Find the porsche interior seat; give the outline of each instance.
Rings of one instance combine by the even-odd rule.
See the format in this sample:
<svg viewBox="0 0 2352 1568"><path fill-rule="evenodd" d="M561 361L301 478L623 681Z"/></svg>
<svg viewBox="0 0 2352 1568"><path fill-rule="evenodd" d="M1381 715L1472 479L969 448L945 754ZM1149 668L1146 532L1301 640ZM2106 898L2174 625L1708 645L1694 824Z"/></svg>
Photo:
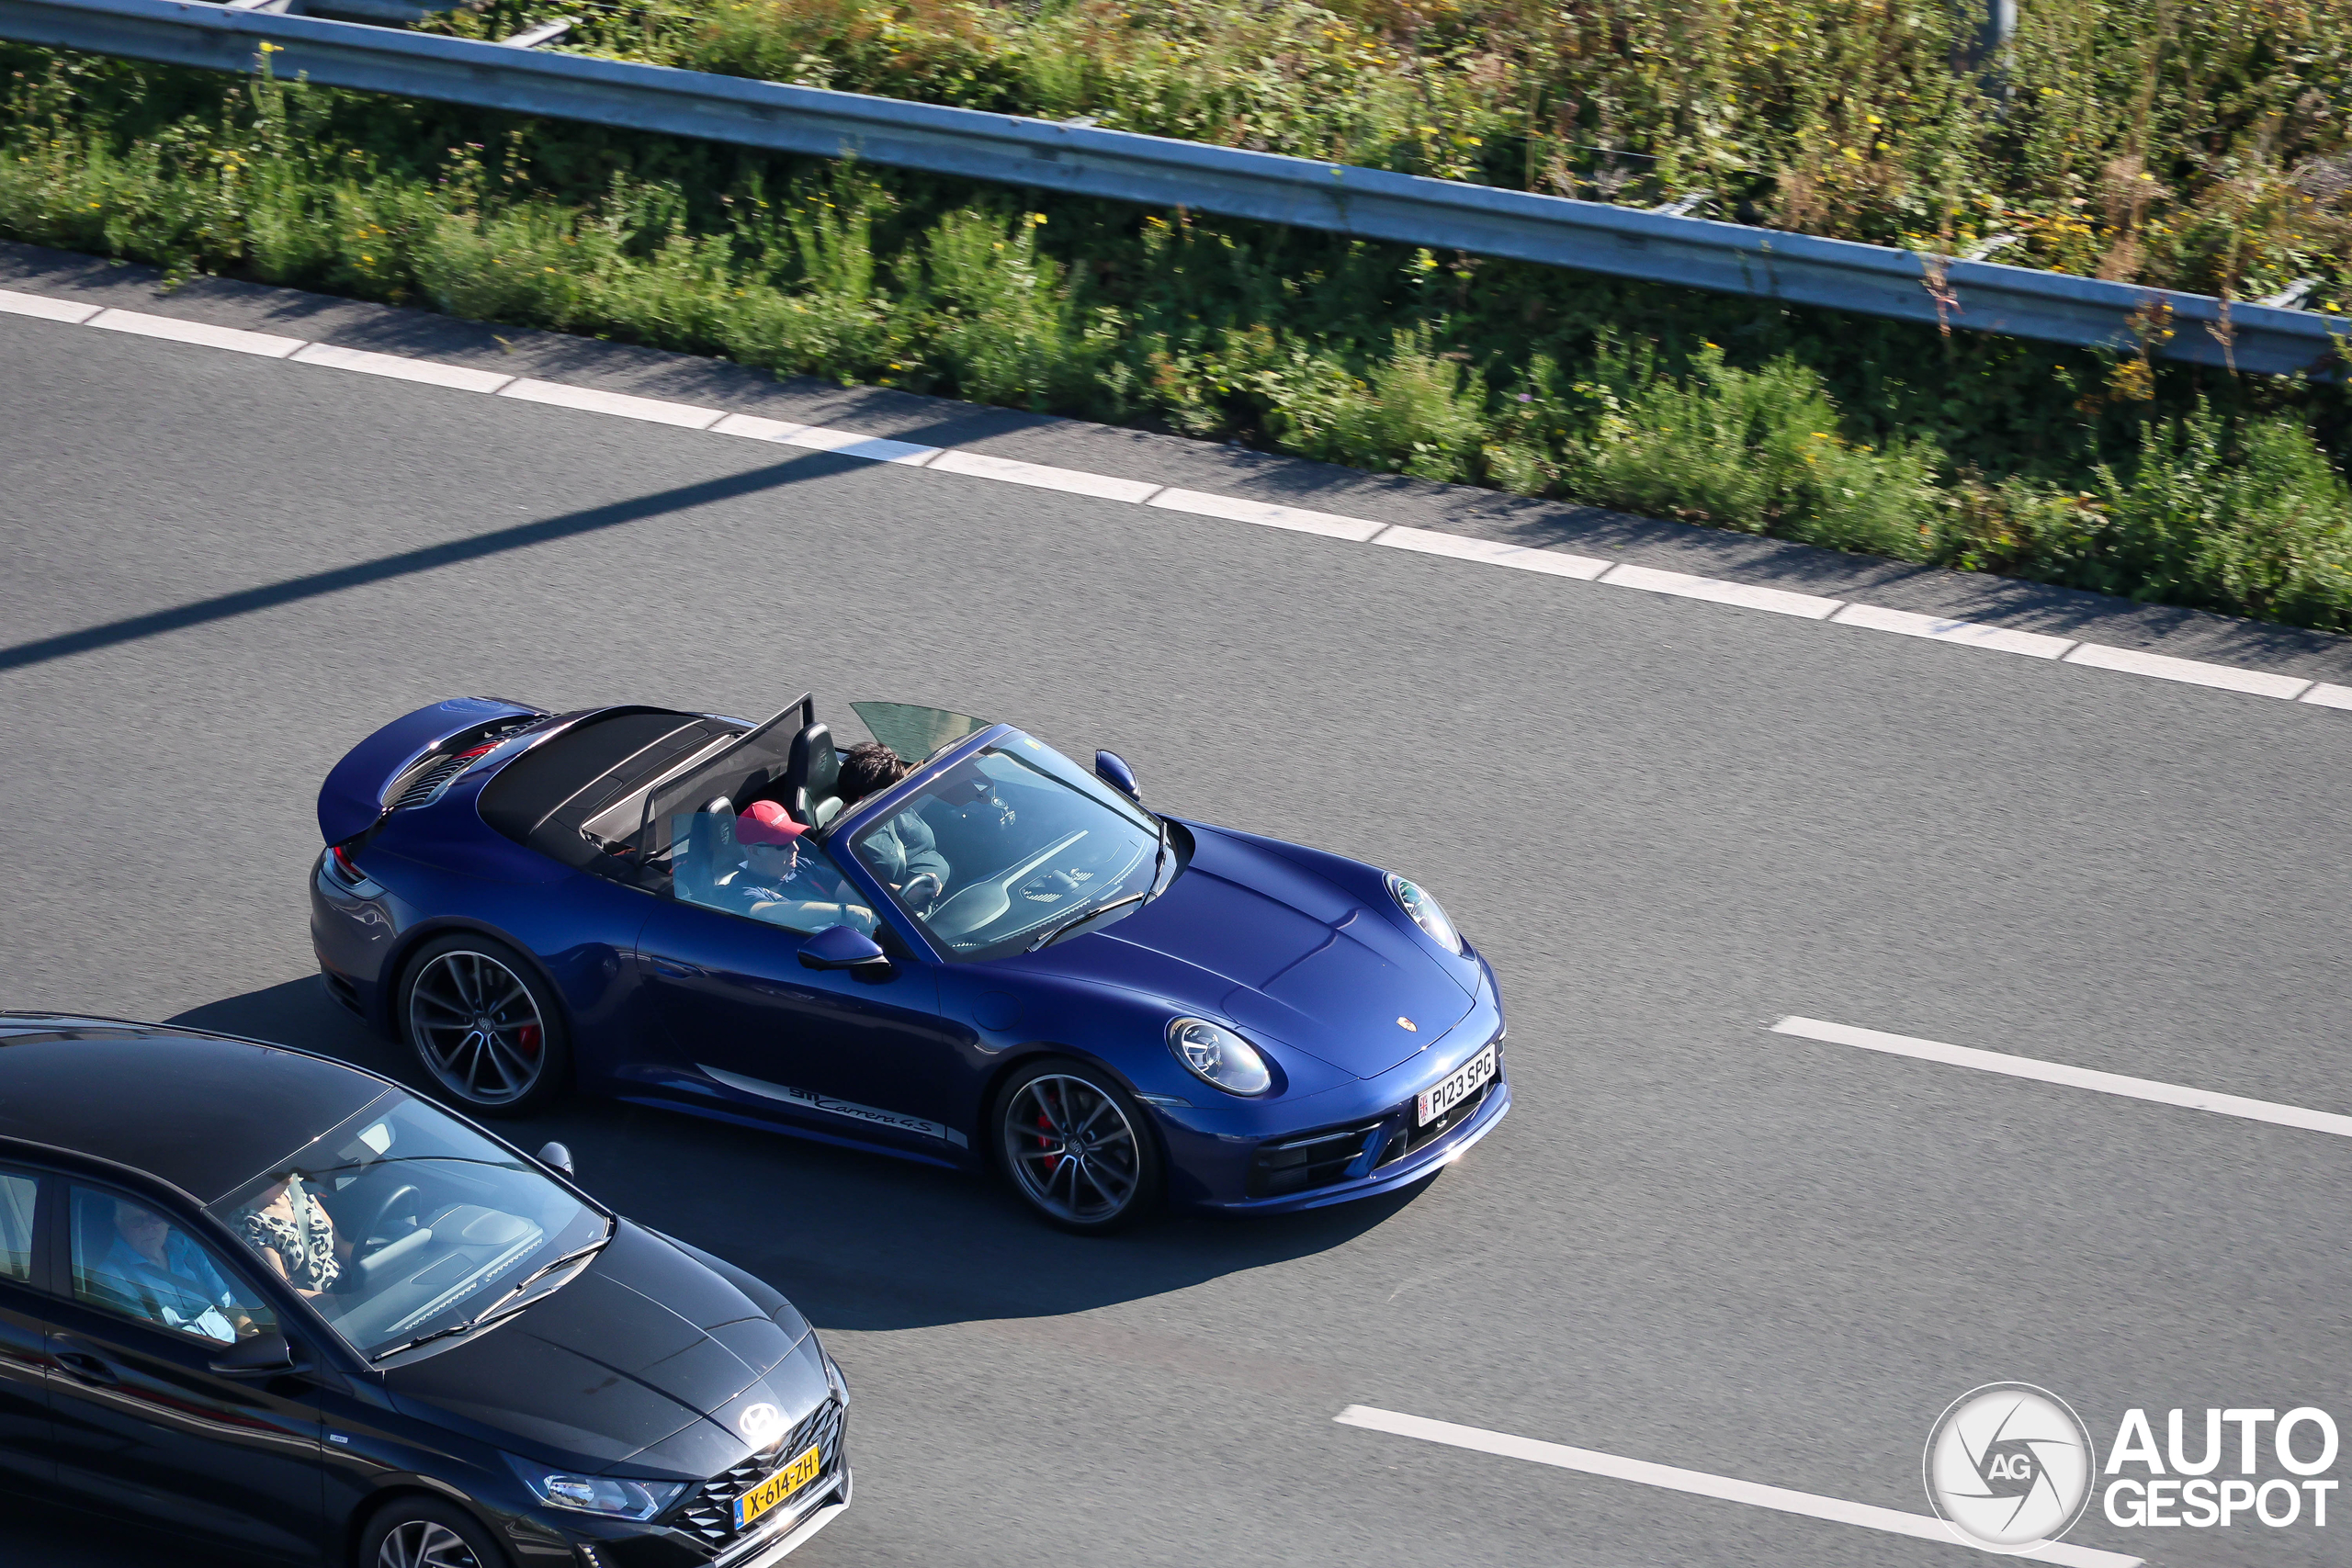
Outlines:
<svg viewBox="0 0 2352 1568"><path fill-rule="evenodd" d="M796 734L790 746L785 773L773 792L793 818L806 826L823 827L838 816L843 805L838 795L841 761L829 728L821 723L810 723Z"/></svg>

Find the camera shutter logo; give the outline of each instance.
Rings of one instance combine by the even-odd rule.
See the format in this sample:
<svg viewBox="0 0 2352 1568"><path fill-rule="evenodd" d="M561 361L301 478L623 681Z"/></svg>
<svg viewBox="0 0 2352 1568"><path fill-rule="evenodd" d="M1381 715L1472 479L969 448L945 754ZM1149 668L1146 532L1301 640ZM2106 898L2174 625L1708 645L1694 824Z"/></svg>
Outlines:
<svg viewBox="0 0 2352 1568"><path fill-rule="evenodd" d="M2074 1411L2054 1394L2033 1385L2009 1382L1985 1385L1961 1396L1937 1420L1924 1452L1925 1489L1937 1514L1971 1543L2005 1552L2023 1552L2064 1535L2077 1521L2090 1498L2097 1461L2087 1430Z"/></svg>

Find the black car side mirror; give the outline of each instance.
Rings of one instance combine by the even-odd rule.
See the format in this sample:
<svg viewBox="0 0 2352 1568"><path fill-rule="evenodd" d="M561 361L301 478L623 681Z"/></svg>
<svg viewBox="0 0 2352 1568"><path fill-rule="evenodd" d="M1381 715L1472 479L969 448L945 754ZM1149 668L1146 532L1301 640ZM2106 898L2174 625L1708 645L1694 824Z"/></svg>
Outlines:
<svg viewBox="0 0 2352 1568"><path fill-rule="evenodd" d="M296 1371L296 1361L291 1345L281 1333L271 1331L246 1337L209 1364L215 1373L236 1378L255 1378L271 1376Z"/></svg>
<svg viewBox="0 0 2352 1568"><path fill-rule="evenodd" d="M1108 750L1098 750L1095 761L1095 772L1102 780L1132 797L1139 799L1139 786L1132 768L1115 753Z"/></svg>
<svg viewBox="0 0 2352 1568"><path fill-rule="evenodd" d="M799 962L808 968L823 971L861 969L872 965L888 965L889 960L885 952L873 939L849 926L838 924L822 929L808 938L800 950Z"/></svg>
<svg viewBox="0 0 2352 1568"><path fill-rule="evenodd" d="M537 1152L536 1158L541 1163L570 1178L575 1175L573 1158L567 1145L560 1142L550 1141Z"/></svg>

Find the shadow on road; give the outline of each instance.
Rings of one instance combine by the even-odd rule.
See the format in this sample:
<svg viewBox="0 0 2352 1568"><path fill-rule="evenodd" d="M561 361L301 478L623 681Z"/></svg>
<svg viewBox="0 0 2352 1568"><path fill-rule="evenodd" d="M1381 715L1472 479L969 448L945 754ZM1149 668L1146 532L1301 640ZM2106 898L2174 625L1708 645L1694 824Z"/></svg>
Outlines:
<svg viewBox="0 0 2352 1568"><path fill-rule="evenodd" d="M1238 1220L1213 1216L1169 1216L1113 1238L1077 1238L1038 1224L999 1182L655 1109L575 1098L537 1115L495 1124L525 1148L559 1139L572 1148L582 1185L619 1212L748 1268L786 1292L820 1329L891 1330L990 1319L1057 1315L1154 1295L1342 1246L1408 1203L1422 1187L1304 1214ZM334 1004L313 976L201 1006L171 1021L318 1050L419 1086L401 1053Z"/></svg>

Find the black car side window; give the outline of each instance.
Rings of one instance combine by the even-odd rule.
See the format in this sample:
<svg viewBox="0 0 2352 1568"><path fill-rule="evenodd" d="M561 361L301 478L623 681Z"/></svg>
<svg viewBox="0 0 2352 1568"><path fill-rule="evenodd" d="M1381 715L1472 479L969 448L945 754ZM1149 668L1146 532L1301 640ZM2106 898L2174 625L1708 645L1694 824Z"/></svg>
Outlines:
<svg viewBox="0 0 2352 1568"><path fill-rule="evenodd" d="M275 1314L234 1271L221 1265L212 1252L161 1212L143 1202L76 1184L71 1190L72 1281L74 1299L85 1304L183 1334L226 1344L277 1329Z"/></svg>
<svg viewBox="0 0 2352 1568"><path fill-rule="evenodd" d="M31 1245L39 1190L39 1179L29 1175L0 1170L0 1279L28 1282L31 1278Z"/></svg>

